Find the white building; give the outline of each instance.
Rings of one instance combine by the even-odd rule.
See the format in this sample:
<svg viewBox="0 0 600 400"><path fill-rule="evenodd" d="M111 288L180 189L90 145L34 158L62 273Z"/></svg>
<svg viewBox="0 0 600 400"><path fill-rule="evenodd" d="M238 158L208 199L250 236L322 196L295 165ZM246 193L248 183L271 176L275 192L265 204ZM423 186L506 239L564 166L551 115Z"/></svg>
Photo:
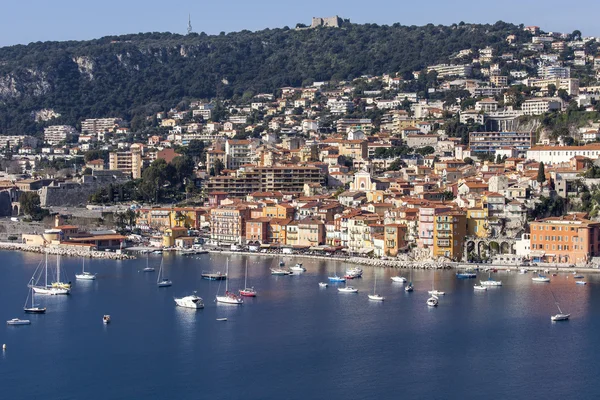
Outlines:
<svg viewBox="0 0 600 400"><path fill-rule="evenodd" d="M524 101L521 107L524 115L540 115L552 111L560 111L562 108L562 100L559 98L537 98L535 99L531 99Z"/></svg>
<svg viewBox="0 0 600 400"><path fill-rule="evenodd" d="M81 122L81 129L83 133L96 134L107 131L112 131L116 128L123 122L121 118L98 118L96 119L87 119Z"/></svg>
<svg viewBox="0 0 600 400"><path fill-rule="evenodd" d="M543 162L546 164L568 163L574 156L582 156L594 160L600 158L600 144L589 144L584 146L537 146L533 147L527 151L527 159L534 160L538 162Z"/></svg>
<svg viewBox="0 0 600 400"><path fill-rule="evenodd" d="M76 129L72 126L66 125L55 125L44 128L44 139L48 144L53 145L57 145L62 141L66 141L73 135L77 133Z"/></svg>
<svg viewBox="0 0 600 400"><path fill-rule="evenodd" d="M531 243L530 238L530 234L522 233L521 238L517 238L515 245L515 251L517 256L523 259L530 259Z"/></svg>
<svg viewBox="0 0 600 400"><path fill-rule="evenodd" d="M332 114L345 114L352 111L355 105L350 101L345 99L340 99L330 98L327 102L327 106Z"/></svg>

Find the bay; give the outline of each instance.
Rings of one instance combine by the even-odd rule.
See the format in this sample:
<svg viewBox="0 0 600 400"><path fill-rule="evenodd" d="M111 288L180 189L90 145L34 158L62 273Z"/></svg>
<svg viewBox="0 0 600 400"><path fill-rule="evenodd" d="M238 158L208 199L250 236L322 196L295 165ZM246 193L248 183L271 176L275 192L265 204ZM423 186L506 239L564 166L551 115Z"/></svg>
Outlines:
<svg viewBox="0 0 600 400"><path fill-rule="evenodd" d="M587 275L588 286L580 286L564 273L547 284L531 282L532 274L500 273L491 276L504 282L502 287L474 293L473 285L488 275L480 272L478 280L456 280L453 271L413 271L414 293L405 293L401 284L391 282L390 277L400 273L408 278L408 271L364 267L364 277L348 282L360 290L358 294L338 294L335 283L320 289L318 284L336 271L341 274L347 266L343 262L284 258L289 267L300 260L309 271L297 276L271 276L269 270L279 259L230 255L230 290L238 290L244 286L244 264L249 261L248 283L258 290L258 298L245 298L242 307L213 303L217 290L224 291L224 283L201 280L201 271L225 271L225 255L205 255L194 257L164 255L165 275L174 282L171 288L156 288L156 273L143 273L145 258L124 261L86 260L86 270L98 273L97 281L83 282L73 279L82 266L79 259L63 258L62 265L74 285L71 296L38 297L40 303L48 307L47 315L24 315L22 309L27 293L26 285L42 257L38 254L0 251L0 323L15 317L31 319L31 326L0 326L0 343L8 344L0 359L0 382L3 398L84 399L305 399L344 398L358 399L411 397L437 399L464 398L597 398L600 391L593 383L600 370L594 350L600 345L599 276ZM172 297L186 296L195 290L204 300L206 309L195 311L176 307ZM550 288L564 310L572 315L569 322L552 323L549 316L557 312ZM434 310L425 305L434 278L436 289L447 291ZM376 275L378 292L387 297L383 304L366 299ZM160 256L150 255L150 263L158 268ZM109 326L102 323L102 314L112 315Z"/></svg>

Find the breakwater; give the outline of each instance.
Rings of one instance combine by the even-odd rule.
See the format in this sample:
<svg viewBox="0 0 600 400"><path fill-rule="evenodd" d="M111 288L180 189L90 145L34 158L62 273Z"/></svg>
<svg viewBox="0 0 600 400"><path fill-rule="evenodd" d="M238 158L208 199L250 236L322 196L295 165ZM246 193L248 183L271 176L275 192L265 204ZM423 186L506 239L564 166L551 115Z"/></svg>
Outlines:
<svg viewBox="0 0 600 400"><path fill-rule="evenodd" d="M51 247L35 246L17 243L12 243L0 242L0 250L19 251L23 251L30 252L53 255L57 255L69 257L82 257L117 260L133 259L137 258L135 256L122 253L98 251L89 251L86 249L78 249L62 247Z"/></svg>

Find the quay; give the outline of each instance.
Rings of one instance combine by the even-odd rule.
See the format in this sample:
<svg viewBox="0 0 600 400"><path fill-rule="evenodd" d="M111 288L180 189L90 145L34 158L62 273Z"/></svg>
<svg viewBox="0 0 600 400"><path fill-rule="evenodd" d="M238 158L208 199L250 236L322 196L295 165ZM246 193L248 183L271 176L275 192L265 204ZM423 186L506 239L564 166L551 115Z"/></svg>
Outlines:
<svg viewBox="0 0 600 400"><path fill-rule="evenodd" d="M59 255L69 257L81 257L105 259L120 260L135 259L135 256L123 253L100 251L92 251L85 249L77 249L61 247L45 246L38 246L15 243L0 242L0 250L21 251L53 255Z"/></svg>

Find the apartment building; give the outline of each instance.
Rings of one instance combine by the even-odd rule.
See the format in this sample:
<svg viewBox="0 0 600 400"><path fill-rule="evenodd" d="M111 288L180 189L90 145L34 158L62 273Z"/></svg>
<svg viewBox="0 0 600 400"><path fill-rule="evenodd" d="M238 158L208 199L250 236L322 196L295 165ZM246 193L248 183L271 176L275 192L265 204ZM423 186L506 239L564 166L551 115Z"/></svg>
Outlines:
<svg viewBox="0 0 600 400"><path fill-rule="evenodd" d="M463 252L464 243L467 232L467 221L466 214L461 211L450 211L441 213L435 216L434 230L433 235L433 258L445 257L455 261L461 261Z"/></svg>
<svg viewBox="0 0 600 400"><path fill-rule="evenodd" d="M382 219L379 215L367 214L365 215L357 215L347 219L347 229L348 239L347 246L350 252L357 253L367 253L374 250L373 235L376 234L384 234L384 225L381 223Z"/></svg>
<svg viewBox="0 0 600 400"><path fill-rule="evenodd" d="M407 226L402 224L386 224L384 227L384 255L394 257L398 255L402 249L404 249L407 245L406 239L407 233Z"/></svg>
<svg viewBox="0 0 600 400"><path fill-rule="evenodd" d="M536 146L527 151L527 159L545 163L546 164L568 163L574 156L582 156L594 160L600 158L600 144L588 144L584 146Z"/></svg>
<svg viewBox="0 0 600 400"><path fill-rule="evenodd" d="M206 214L203 209L191 207L156 207L152 208L142 208L137 210L136 225L142 229L151 229L164 230L168 228L181 227L193 229L198 229L201 227L202 217Z"/></svg>
<svg viewBox="0 0 600 400"><path fill-rule="evenodd" d="M338 142L339 154L341 156L347 156L354 159L368 159L368 142L365 140L342 140Z"/></svg>
<svg viewBox="0 0 600 400"><path fill-rule="evenodd" d="M592 221L573 215L568 215L559 217L552 217L536 221L530 223L531 257L534 262L569 263L586 263L600 254L600 222Z"/></svg>
<svg viewBox="0 0 600 400"><path fill-rule="evenodd" d="M82 133L95 134L106 132L111 132L115 130L124 121L120 118L99 118L97 119L87 119L81 122L81 127Z"/></svg>
<svg viewBox="0 0 600 400"><path fill-rule="evenodd" d="M494 75L490 77L490 82L493 86L498 87L506 87L508 84L508 78L507 76L499 75Z"/></svg>
<svg viewBox="0 0 600 400"><path fill-rule="evenodd" d="M530 99L523 102L521 107L524 115L541 115L547 112L554 111L560 111L562 108L562 100L559 98L533 98L535 99Z"/></svg>
<svg viewBox="0 0 600 400"><path fill-rule="evenodd" d="M439 78L448 77L448 76L469 77L472 73L472 65L455 65L441 64L427 67L427 73L433 71L437 72Z"/></svg>
<svg viewBox="0 0 600 400"><path fill-rule="evenodd" d="M419 208L419 222L418 224L419 230L417 243L419 248L432 248L434 244L434 228L435 216L445 212L451 211L453 209L448 205L424 205Z"/></svg>
<svg viewBox="0 0 600 400"><path fill-rule="evenodd" d="M547 66L542 66L538 68L538 74L543 80L554 79L567 79L571 77L570 71L570 67L565 67L553 65Z"/></svg>
<svg viewBox="0 0 600 400"><path fill-rule="evenodd" d="M347 133L351 130L361 130L365 132L369 132L372 130L373 126L372 120L367 118L363 119L347 118L340 118L336 123L336 129L337 133Z"/></svg>
<svg viewBox="0 0 600 400"><path fill-rule="evenodd" d="M296 192L302 192L304 188L304 183L324 183L325 178L320 168L309 166L269 166L247 167L233 175L225 176L212 177L208 180L207 185L209 193L214 191L225 192L231 197L245 197L249 193L271 191Z"/></svg>
<svg viewBox="0 0 600 400"><path fill-rule="evenodd" d="M350 112L354 109L354 105L352 101L347 100L343 99L337 99L328 99L327 106L332 114L345 114Z"/></svg>
<svg viewBox="0 0 600 400"><path fill-rule="evenodd" d="M250 209L245 206L230 205L212 209L210 213L211 219L211 241L216 244L244 244L246 239L246 221L250 219Z"/></svg>
<svg viewBox="0 0 600 400"><path fill-rule="evenodd" d="M109 170L117 170L122 172L127 175L130 175L133 179L137 179L141 178L143 164L141 150L140 146L132 145L129 151L113 152L109 153Z"/></svg>
<svg viewBox="0 0 600 400"><path fill-rule="evenodd" d="M227 163L227 169L238 169L240 166L251 163L252 159L252 155L250 146L252 144L249 140L226 140L225 151Z"/></svg>
<svg viewBox="0 0 600 400"><path fill-rule="evenodd" d="M68 141L73 135L77 134L76 130L73 126L65 125L53 125L44 128L44 141L49 144L54 146L64 141Z"/></svg>
<svg viewBox="0 0 600 400"><path fill-rule="evenodd" d="M206 171L209 172L214 168L218 159L222 164L223 166L227 166L227 157L225 151L217 149L211 149L206 152Z"/></svg>
<svg viewBox="0 0 600 400"><path fill-rule="evenodd" d="M553 84L556 90L564 89L571 96L577 96L579 93L579 80L574 78L554 78L544 79L530 78L526 80L527 86L539 88L545 93L548 93L548 86Z"/></svg>
<svg viewBox="0 0 600 400"><path fill-rule="evenodd" d="M508 147L516 149L520 154L524 154L533 146L535 138L533 132L471 132L469 135L469 145L472 155L489 154L494 154L496 150L500 149L504 147Z"/></svg>

